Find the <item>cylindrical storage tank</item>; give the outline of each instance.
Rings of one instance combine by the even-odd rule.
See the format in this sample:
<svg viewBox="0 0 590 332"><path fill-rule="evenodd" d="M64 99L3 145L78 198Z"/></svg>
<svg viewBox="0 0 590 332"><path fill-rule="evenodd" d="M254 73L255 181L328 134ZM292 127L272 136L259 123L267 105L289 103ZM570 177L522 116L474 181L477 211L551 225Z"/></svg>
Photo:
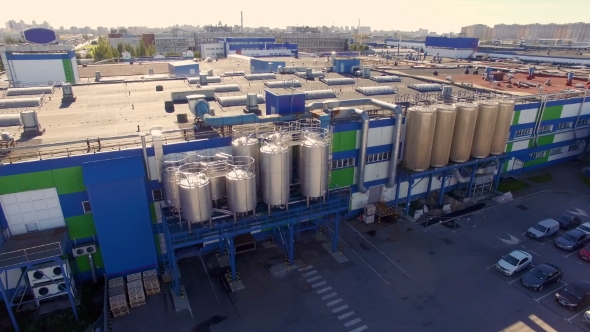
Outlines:
<svg viewBox="0 0 590 332"><path fill-rule="evenodd" d="M245 135L240 137L234 138L232 142L232 155L235 157L240 156L249 157L253 158L254 162L254 167L256 178L256 191L260 190L260 166L259 168L260 153L259 140L254 136L247 136Z"/></svg>
<svg viewBox="0 0 590 332"><path fill-rule="evenodd" d="M225 177L226 167L226 159L223 159L216 156L201 156L200 154L199 159L200 163L207 167L206 175L209 178L211 190L211 196L212 200L216 201L225 197L227 192L226 191Z"/></svg>
<svg viewBox="0 0 590 332"><path fill-rule="evenodd" d="M226 184L228 208L234 212L242 213L255 210L257 201L256 192L256 180L255 163L253 157L241 156L234 156L228 163L228 170L226 174Z"/></svg>
<svg viewBox="0 0 590 332"><path fill-rule="evenodd" d="M257 108L258 102L258 95L255 93L248 93L247 95L247 99L246 103L247 109L253 108Z"/></svg>
<svg viewBox="0 0 590 332"><path fill-rule="evenodd" d="M512 120L514 112L515 104L513 100L504 99L499 101L499 108L491 147L490 154L494 155L498 155L504 153L506 146Z"/></svg>
<svg viewBox="0 0 590 332"><path fill-rule="evenodd" d="M455 106L457 112L451 146L450 159L452 162L459 163L469 161L477 117L478 111L478 106L473 103L460 103Z"/></svg>
<svg viewBox="0 0 590 332"><path fill-rule="evenodd" d="M290 186L291 158L291 150L288 145L282 143L277 141L271 141L260 148L261 183L262 199L264 203L272 206L287 204L289 200L290 194L289 190Z"/></svg>
<svg viewBox="0 0 590 332"><path fill-rule="evenodd" d="M430 165L430 160L436 124L436 111L429 107L414 107L408 110L406 122L406 130L404 154L404 158L403 163L404 167L412 171L422 171L428 169Z"/></svg>
<svg viewBox="0 0 590 332"><path fill-rule="evenodd" d="M182 217L186 220L192 223L204 222L211 219L213 212L210 183L209 178L205 175L206 167L199 163L189 163L179 167L179 181L178 185L179 191L179 195L182 208Z"/></svg>
<svg viewBox="0 0 590 332"><path fill-rule="evenodd" d="M479 108L471 150L471 156L475 158L487 158L490 154L492 141L494 134L499 107L499 103L494 101L483 101L479 103Z"/></svg>
<svg viewBox="0 0 590 332"><path fill-rule="evenodd" d="M452 105L436 105L435 108L437 113L436 120L436 124L434 134L434 138L431 152L430 163L431 167L443 167L447 165L449 161L451 146L455 124L456 116L456 108Z"/></svg>
<svg viewBox="0 0 590 332"><path fill-rule="evenodd" d="M298 161L301 192L303 196L310 197L322 197L326 194L328 189L329 155L329 148L328 133L326 129L312 128L308 128L303 130L303 139L299 148L299 159Z"/></svg>
<svg viewBox="0 0 590 332"><path fill-rule="evenodd" d="M162 159L161 165L162 177L161 175L162 183L164 200L168 207L180 207L179 195L178 186L178 169L184 162L184 156L177 154L171 154L167 155L164 155Z"/></svg>

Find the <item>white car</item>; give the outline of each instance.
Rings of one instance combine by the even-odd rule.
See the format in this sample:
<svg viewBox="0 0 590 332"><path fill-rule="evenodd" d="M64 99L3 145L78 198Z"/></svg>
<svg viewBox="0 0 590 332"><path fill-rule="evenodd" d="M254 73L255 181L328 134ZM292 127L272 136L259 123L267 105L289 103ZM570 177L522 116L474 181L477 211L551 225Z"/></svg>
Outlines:
<svg viewBox="0 0 590 332"><path fill-rule="evenodd" d="M496 269L500 272L508 276L511 276L529 266L532 262L532 255L524 251L520 250L516 250L504 256L498 261L496 265Z"/></svg>
<svg viewBox="0 0 590 332"><path fill-rule="evenodd" d="M586 222L577 227L577 229L582 231L588 234L590 234L590 222Z"/></svg>

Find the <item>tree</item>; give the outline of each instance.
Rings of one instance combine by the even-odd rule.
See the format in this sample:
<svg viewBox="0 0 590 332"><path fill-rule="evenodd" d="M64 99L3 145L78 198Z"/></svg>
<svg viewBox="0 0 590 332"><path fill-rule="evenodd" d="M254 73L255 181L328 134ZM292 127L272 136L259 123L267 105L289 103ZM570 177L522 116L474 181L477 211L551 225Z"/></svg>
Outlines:
<svg viewBox="0 0 590 332"><path fill-rule="evenodd" d="M117 50L119 54L122 54L125 50L124 45L122 43L118 43L117 46Z"/></svg>
<svg viewBox="0 0 590 332"><path fill-rule="evenodd" d="M146 52L147 50L147 56L152 56L157 53L156 50L155 45L150 45L149 47L148 45Z"/></svg>
<svg viewBox="0 0 590 332"><path fill-rule="evenodd" d="M200 52L196 51L194 51L194 58L200 58L201 56Z"/></svg>
<svg viewBox="0 0 590 332"><path fill-rule="evenodd" d="M93 55L91 51L90 51L85 55L85 59L92 59L93 57Z"/></svg>
<svg viewBox="0 0 590 332"><path fill-rule="evenodd" d="M87 41L93 39L93 37L86 34L83 34L82 37L83 40Z"/></svg>
<svg viewBox="0 0 590 332"><path fill-rule="evenodd" d="M147 49L143 40L140 40L140 42L138 46L137 45L136 53L138 57L143 57L147 56Z"/></svg>
<svg viewBox="0 0 590 332"><path fill-rule="evenodd" d="M0 72L3 71L4 71L4 66L2 61L0 61Z"/></svg>

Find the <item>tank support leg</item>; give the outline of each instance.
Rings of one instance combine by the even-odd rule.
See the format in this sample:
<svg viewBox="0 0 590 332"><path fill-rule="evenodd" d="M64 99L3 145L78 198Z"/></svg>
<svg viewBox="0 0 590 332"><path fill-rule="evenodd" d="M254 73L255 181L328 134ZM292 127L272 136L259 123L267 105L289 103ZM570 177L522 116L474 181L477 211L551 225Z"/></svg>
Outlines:
<svg viewBox="0 0 590 332"><path fill-rule="evenodd" d="M408 187L406 200L405 215L409 215L410 204L411 198L411 191L413 186L414 180L411 178L410 178L408 183Z"/></svg>
<svg viewBox="0 0 590 332"><path fill-rule="evenodd" d="M268 214L270 217L271 213L271 206L272 205L268 204Z"/></svg>
<svg viewBox="0 0 590 332"><path fill-rule="evenodd" d="M427 189L426 196L428 199L431 189L432 183L432 179L433 175L431 173L429 176L428 186Z"/></svg>
<svg viewBox="0 0 590 332"><path fill-rule="evenodd" d="M307 205L305 206L309 207L309 197L306 197L306 203Z"/></svg>
<svg viewBox="0 0 590 332"><path fill-rule="evenodd" d="M288 225L289 229L289 264L291 265L293 264L294 254L294 224L290 224L292 225Z"/></svg>
<svg viewBox="0 0 590 332"><path fill-rule="evenodd" d="M337 252L338 248L338 244L339 224L339 213L336 213L335 216L334 228L334 232L332 242L332 252L335 253Z"/></svg>
<svg viewBox="0 0 590 332"><path fill-rule="evenodd" d="M492 190L496 191L499 183L501 171L503 169L504 159L500 159L498 165L497 173L494 180L493 186Z"/></svg>
<svg viewBox="0 0 590 332"><path fill-rule="evenodd" d="M394 202L395 208L397 212L398 204L398 200L400 192L400 176L397 176L396 179L396 188Z"/></svg>
<svg viewBox="0 0 590 332"><path fill-rule="evenodd" d="M18 323L13 312L11 303L8 297L8 295L4 287L3 283L0 282L0 291L2 295L4 301L9 315L12 322L13 327L16 332L20 332L18 325Z"/></svg>
<svg viewBox="0 0 590 332"><path fill-rule="evenodd" d="M230 254L230 266L232 282L234 280L236 280L236 271L235 252L234 238L233 236L229 238Z"/></svg>
<svg viewBox="0 0 590 332"><path fill-rule="evenodd" d="M440 192L439 193L438 205L441 206L443 202L444 193L445 183L447 178L445 173L442 174L442 175Z"/></svg>
<svg viewBox="0 0 590 332"><path fill-rule="evenodd" d="M237 217L236 212L233 213L234 217L234 222L237 222Z"/></svg>
<svg viewBox="0 0 590 332"><path fill-rule="evenodd" d="M192 229L191 222L187 220L188 233L190 234L192 233Z"/></svg>
<svg viewBox="0 0 590 332"><path fill-rule="evenodd" d="M477 166L479 165L475 164L472 169L471 175L470 177L470 181L468 185L467 197L471 197L474 180L475 174L476 174Z"/></svg>

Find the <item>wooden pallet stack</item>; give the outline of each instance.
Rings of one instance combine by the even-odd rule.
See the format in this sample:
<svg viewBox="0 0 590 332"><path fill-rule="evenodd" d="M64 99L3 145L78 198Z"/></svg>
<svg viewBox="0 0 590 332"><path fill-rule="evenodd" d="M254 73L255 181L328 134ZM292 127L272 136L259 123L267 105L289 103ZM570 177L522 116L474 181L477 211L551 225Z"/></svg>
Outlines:
<svg viewBox="0 0 590 332"><path fill-rule="evenodd" d="M153 270L144 271L143 274L143 282L145 290L147 295L151 295L160 293L160 285L157 274L157 270L153 268Z"/></svg>
<svg viewBox="0 0 590 332"><path fill-rule="evenodd" d="M114 317L118 317L129 313L129 307L127 302L127 298L125 294L125 284L123 279L124 278L120 277L109 280L108 284L109 286L109 303L110 309Z"/></svg>
<svg viewBox="0 0 590 332"><path fill-rule="evenodd" d="M127 291L129 299L129 303L132 308L147 304L145 303L145 295L143 287L143 283L141 277L141 273L135 273L127 276Z"/></svg>

